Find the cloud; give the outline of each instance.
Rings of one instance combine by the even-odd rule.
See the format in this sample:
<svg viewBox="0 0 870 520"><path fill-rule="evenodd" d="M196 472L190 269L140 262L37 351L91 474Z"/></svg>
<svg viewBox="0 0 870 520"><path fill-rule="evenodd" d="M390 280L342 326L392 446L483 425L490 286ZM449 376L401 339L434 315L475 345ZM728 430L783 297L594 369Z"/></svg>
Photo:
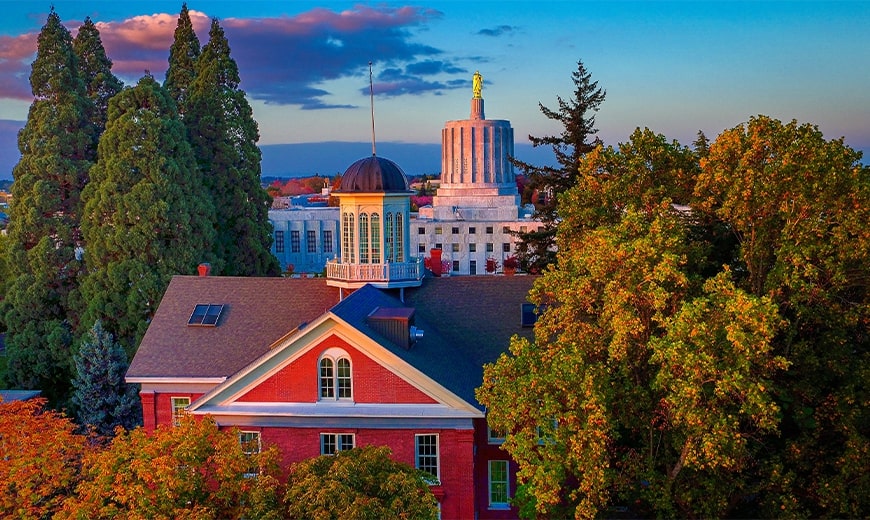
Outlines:
<svg viewBox="0 0 870 520"><path fill-rule="evenodd" d="M375 92L388 95L417 94L455 88L452 75L467 72L462 68L450 65L440 49L415 42L414 33L443 16L439 11L415 7L373 7L360 5L340 12L319 7L297 15L266 18L228 18L220 21L230 43L232 56L239 66L243 88L251 98L272 104L295 105L305 109L346 108L345 104L329 103L328 81L358 78L367 91L368 62L372 60L381 70L396 69L401 72L401 79L380 83ZM130 85L148 70L155 78L164 78L178 14L157 13L132 17L118 22L95 22L108 55L113 60L113 72ZM31 99L28 78L36 47L36 32L16 37L0 37L0 97ZM190 17L201 43L206 43L210 17L205 13L191 10ZM81 22L68 22L74 34Z"/></svg>
<svg viewBox="0 0 870 520"><path fill-rule="evenodd" d="M477 34L485 36L496 37L501 36L506 34L510 34L518 30L519 28L515 26L505 25L501 25L491 28L487 28L479 30Z"/></svg>
<svg viewBox="0 0 870 520"><path fill-rule="evenodd" d="M24 100L29 100L33 98L29 82L30 64L36 52L36 33L30 33L14 37L10 36L0 36L0 97Z"/></svg>

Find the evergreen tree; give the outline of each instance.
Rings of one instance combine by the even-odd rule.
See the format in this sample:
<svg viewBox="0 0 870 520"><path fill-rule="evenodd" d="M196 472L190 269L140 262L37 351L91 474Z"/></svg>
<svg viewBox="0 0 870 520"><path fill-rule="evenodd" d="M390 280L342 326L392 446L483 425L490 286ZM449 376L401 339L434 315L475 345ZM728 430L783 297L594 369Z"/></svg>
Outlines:
<svg viewBox="0 0 870 520"><path fill-rule="evenodd" d="M61 405L68 394L71 377L71 332L77 325L77 315L70 306L69 295L78 284L77 278L81 265L76 256L81 203L80 194L85 183L93 152L93 128L88 119L91 109L78 68L70 34L52 9L38 37L37 55L32 65L30 80L34 97L25 126L19 133L18 142L21 158L13 170L12 201L10 212L8 255L10 278L3 307L8 332L6 338L9 355L8 384L14 387L40 388L53 405Z"/></svg>
<svg viewBox="0 0 870 520"><path fill-rule="evenodd" d="M515 159L511 161L529 180L527 188L538 192L535 217L543 222L543 226L539 230L517 233L520 240L516 248L524 269L537 273L556 261L556 228L559 218L557 207L557 197L575 185L579 175L578 170L580 160L599 144L598 140L590 142L589 138L596 133L594 112L597 112L606 95L605 91L598 87L598 82L592 80L582 61L578 59L578 69L571 74L575 86L574 97L567 101L557 95L558 109L554 110L539 103L540 110L549 119L559 122L564 128L559 136L528 137L534 147L547 145L552 147L559 167L537 166Z"/></svg>
<svg viewBox="0 0 870 520"><path fill-rule="evenodd" d="M90 18L86 17L84 23L79 27L78 32L73 42L73 48L79 63L79 71L85 84L87 95L93 105L93 111L90 115L89 119L96 129L94 147L96 153L96 144L105 127L109 100L122 89L122 82L111 72L112 62L107 56L101 40L99 31Z"/></svg>
<svg viewBox="0 0 870 520"><path fill-rule="evenodd" d="M187 4L183 3L174 34L174 41L170 48L169 63L165 79L164 86L176 103L178 112L182 118L187 111L189 90L194 80L196 63L201 51L198 38L193 28L188 9Z"/></svg>
<svg viewBox="0 0 870 520"><path fill-rule="evenodd" d="M75 390L72 398L80 425L94 427L96 432L103 436L111 436L118 425L129 430L141 424L141 410L136 385L126 385L124 378L128 365L126 354L122 346L114 340L113 336L104 329L99 319L90 330L88 336L82 344L74 358L76 374L73 384Z"/></svg>
<svg viewBox="0 0 870 520"><path fill-rule="evenodd" d="M173 103L167 92L151 76L144 76L135 87L126 89L111 99L106 129L99 143L99 161L90 171L91 180L84 193L85 209L82 230L87 247L84 254L89 273L82 285L82 294L88 305L85 323L94 323L98 318L132 354L173 275L192 273L199 262L211 260L214 210L205 190L184 130Z"/></svg>
<svg viewBox="0 0 870 520"><path fill-rule="evenodd" d="M195 78L189 91L188 112L184 119L197 161L216 210L215 270L227 275L244 276L278 275L280 271L278 261L271 253L271 226L268 220L269 196L260 184L261 153L256 143L259 138L257 125L243 91L239 89L240 78L236 62L231 58L229 44L218 21L213 19L210 30L210 38L196 64Z"/></svg>

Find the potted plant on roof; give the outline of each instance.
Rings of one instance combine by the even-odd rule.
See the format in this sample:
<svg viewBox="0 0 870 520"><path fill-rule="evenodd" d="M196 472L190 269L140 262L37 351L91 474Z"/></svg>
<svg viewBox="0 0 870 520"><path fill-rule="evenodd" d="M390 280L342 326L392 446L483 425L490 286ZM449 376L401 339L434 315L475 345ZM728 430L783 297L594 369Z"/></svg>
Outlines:
<svg viewBox="0 0 870 520"><path fill-rule="evenodd" d="M504 259L503 264L503 271L505 275L511 276L515 274L519 264L517 257L514 254Z"/></svg>
<svg viewBox="0 0 870 520"><path fill-rule="evenodd" d="M494 257L490 257L486 259L485 271L490 274L494 274L497 270L499 266L498 262Z"/></svg>

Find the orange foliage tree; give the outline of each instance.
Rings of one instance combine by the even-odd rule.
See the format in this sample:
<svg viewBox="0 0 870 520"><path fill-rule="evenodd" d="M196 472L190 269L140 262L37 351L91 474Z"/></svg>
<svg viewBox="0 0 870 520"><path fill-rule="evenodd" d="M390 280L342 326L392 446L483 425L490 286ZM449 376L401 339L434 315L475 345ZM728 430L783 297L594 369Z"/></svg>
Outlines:
<svg viewBox="0 0 870 520"><path fill-rule="evenodd" d="M64 500L72 491L79 481L81 459L88 449L87 437L76 433L77 426L62 413L44 409L46 399L0 402L0 487L0 518L47 518L60 509Z"/></svg>
<svg viewBox="0 0 870 520"><path fill-rule="evenodd" d="M100 518L280 518L278 507L277 452L274 448L250 455L243 452L237 431L221 431L211 417L200 421L185 417L177 427L160 427L150 436L141 428L119 434L106 449L86 458L83 469L83 480L76 490L76 496L70 498L57 518L95 519Z"/></svg>

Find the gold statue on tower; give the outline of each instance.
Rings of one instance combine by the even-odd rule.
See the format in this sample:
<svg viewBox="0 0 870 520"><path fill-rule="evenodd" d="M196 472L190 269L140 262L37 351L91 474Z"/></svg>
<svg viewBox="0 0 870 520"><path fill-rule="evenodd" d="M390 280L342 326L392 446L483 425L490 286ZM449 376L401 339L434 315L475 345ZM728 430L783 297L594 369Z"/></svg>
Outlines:
<svg viewBox="0 0 870 520"><path fill-rule="evenodd" d="M473 76L473 98L478 99L482 98L483 76L477 70Z"/></svg>

